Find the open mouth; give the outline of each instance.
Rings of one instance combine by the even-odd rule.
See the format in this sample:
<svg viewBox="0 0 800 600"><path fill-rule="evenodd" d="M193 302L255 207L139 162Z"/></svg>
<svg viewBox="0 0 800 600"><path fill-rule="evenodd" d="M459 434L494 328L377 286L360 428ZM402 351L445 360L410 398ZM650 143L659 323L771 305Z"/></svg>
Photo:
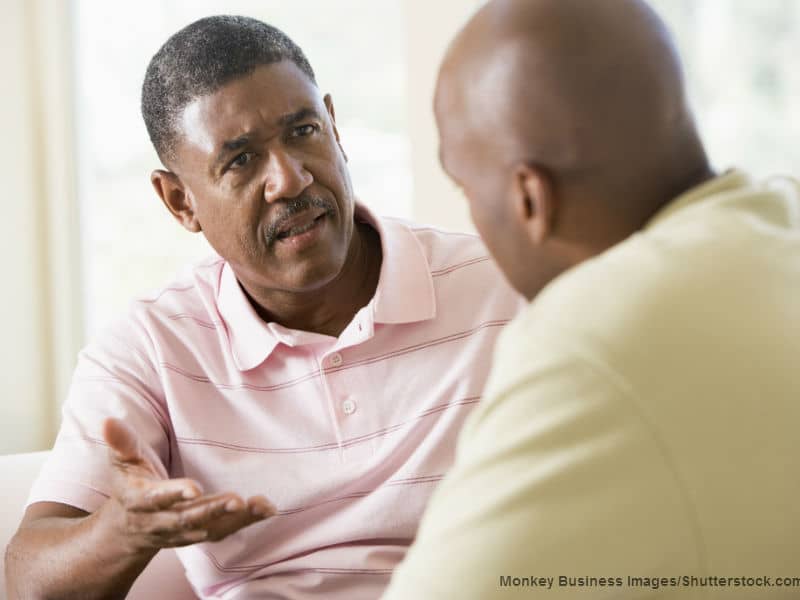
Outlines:
<svg viewBox="0 0 800 600"><path fill-rule="evenodd" d="M300 215L289 220L278 232L275 239L280 241L299 236L312 230L326 217L327 211L316 215L311 214L309 215Z"/></svg>

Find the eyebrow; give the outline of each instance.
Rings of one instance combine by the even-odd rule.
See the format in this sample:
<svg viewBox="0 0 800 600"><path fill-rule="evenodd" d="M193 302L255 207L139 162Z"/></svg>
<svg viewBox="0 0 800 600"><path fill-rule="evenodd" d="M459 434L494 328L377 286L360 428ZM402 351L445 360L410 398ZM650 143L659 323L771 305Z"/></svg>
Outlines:
<svg viewBox="0 0 800 600"><path fill-rule="evenodd" d="M292 125L304 120L311 118L321 120L319 113L314 108L304 107L297 111L283 116L279 118L278 123L283 126Z"/></svg>
<svg viewBox="0 0 800 600"><path fill-rule="evenodd" d="M233 139L224 141L218 154L213 164L213 168L217 168L231 153L244 147L250 142L252 136L251 131ZM310 118L321 120L319 113L315 109L308 107L304 107L295 112L283 115L279 118L277 122L280 127L287 127Z"/></svg>
<svg viewBox="0 0 800 600"><path fill-rule="evenodd" d="M221 149L214 161L212 166L216 170L224 160L233 152L247 145L250 141L251 137L249 133L240 136L234 139L223 142Z"/></svg>

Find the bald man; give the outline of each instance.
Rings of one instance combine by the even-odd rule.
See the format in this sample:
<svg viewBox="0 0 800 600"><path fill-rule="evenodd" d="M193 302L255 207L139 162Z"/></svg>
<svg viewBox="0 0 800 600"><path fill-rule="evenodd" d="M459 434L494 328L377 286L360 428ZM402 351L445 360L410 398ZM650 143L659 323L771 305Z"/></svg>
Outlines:
<svg viewBox="0 0 800 600"><path fill-rule="evenodd" d="M484 401L462 430L455 467L436 491L407 560L398 569L384 600L484 600L494 598L636 598L727 599L800 597L800 324L800 190L795 182L776 178L759 184L739 169L716 174L710 166L687 103L680 63L663 22L639 0L494 0L479 11L452 43L440 72L434 104L443 166L467 197L474 222L510 282L533 302L501 336Z"/></svg>

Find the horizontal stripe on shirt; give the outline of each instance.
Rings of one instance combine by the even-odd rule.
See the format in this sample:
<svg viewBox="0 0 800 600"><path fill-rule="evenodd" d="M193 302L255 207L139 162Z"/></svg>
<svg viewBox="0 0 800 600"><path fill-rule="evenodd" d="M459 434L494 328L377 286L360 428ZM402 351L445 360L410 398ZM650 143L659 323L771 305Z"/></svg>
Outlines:
<svg viewBox="0 0 800 600"><path fill-rule="evenodd" d="M377 597L416 533L417 524L431 493L452 463L455 440L465 419L480 400L498 333L523 305L522 299L509 287L477 237L414 226L395 219L379 219L358 205L356 217L372 225L382 238L383 262L376 294L337 338L290 329L260 320L242 291L229 264L217 257L199 263L151 297L134 302L128 315L91 343L80 355L55 448L28 501L59 501L92 512L110 495L107 453L100 431L103 418L120 417L137 430L170 477L193 477L207 493L233 491L244 497L262 493L278 506L278 514L215 543L194 544L177 550L193 586L202 597L241 598L269 594L291 598L321 597L352 600Z"/></svg>

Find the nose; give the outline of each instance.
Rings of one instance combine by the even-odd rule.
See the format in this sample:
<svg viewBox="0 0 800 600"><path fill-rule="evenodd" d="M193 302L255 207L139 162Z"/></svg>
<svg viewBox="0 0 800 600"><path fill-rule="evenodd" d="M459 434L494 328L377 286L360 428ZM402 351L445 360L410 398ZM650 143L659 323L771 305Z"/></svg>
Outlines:
<svg viewBox="0 0 800 600"><path fill-rule="evenodd" d="M264 188L264 196L266 201L271 203L280 200L299 196L313 181L313 177L302 162L287 152L271 152L267 164L267 170Z"/></svg>

